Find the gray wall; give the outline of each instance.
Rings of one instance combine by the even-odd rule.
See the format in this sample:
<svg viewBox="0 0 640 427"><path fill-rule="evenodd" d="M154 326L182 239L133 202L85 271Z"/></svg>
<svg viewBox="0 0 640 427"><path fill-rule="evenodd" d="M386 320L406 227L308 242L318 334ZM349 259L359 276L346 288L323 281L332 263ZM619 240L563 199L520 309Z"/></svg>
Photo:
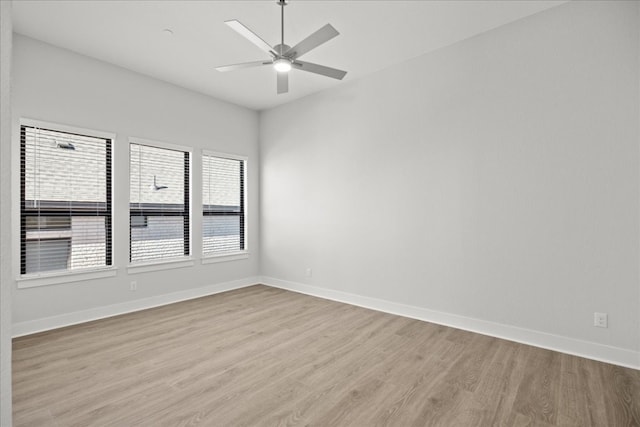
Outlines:
<svg viewBox="0 0 640 427"><path fill-rule="evenodd" d="M398 303L498 325L510 325L513 331L533 331L551 343L559 337L615 349L630 356L626 362L640 367L639 208L639 2L570 2L333 89L265 112L261 116L261 271L264 276L300 285ZM593 312L609 313L609 329L593 328ZM305 268L313 268L313 277L305 277Z"/></svg>
<svg viewBox="0 0 640 427"><path fill-rule="evenodd" d="M114 263L118 270L116 277L14 290L14 324L179 292L215 284L238 280L257 275L259 266L258 225L258 116L256 112L216 100L160 81L19 35L14 36L14 51L13 148L18 154L18 121L22 117L84 128L117 133L114 145ZM199 262L201 217L194 211L192 233L192 248L196 263L191 267L134 274L128 274L128 230L129 222L128 137L135 137L193 147L192 184L193 207L196 211L201 199L200 151L204 149L220 152L248 156L249 209L248 213L249 247L251 253L248 259L204 265ZM19 167L12 170L13 198L19 197ZM137 280L137 292L129 291L130 280ZM2 180L3 192L9 192L8 181ZM17 241L14 233L13 242L14 248Z"/></svg>
<svg viewBox="0 0 640 427"><path fill-rule="evenodd" d="M2 195L0 199L0 266L0 330L0 426L11 426L12 419L11 404L12 400L11 385L11 354L12 306L11 297L13 286L11 266L12 262L12 248L10 243L12 234L11 221L11 201L9 188L4 184L10 182L11 170L11 81L12 55L12 31L11 2L0 1L0 94L0 150L0 191Z"/></svg>

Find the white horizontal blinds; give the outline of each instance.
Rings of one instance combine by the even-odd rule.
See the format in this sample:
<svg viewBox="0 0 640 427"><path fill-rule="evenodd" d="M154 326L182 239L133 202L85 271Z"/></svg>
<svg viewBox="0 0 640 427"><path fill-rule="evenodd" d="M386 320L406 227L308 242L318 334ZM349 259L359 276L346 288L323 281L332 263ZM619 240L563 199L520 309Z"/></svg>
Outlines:
<svg viewBox="0 0 640 427"><path fill-rule="evenodd" d="M220 157L204 154L203 159L203 254L208 255L216 255L237 252L245 250L245 226L244 179L245 161L236 159Z"/></svg>
<svg viewBox="0 0 640 427"><path fill-rule="evenodd" d="M112 265L111 240L111 140L102 138L22 125L21 133L21 274L48 272L100 267Z"/></svg>
<svg viewBox="0 0 640 427"><path fill-rule="evenodd" d="M131 263L155 261L189 255L189 152L132 143L130 147L130 259Z"/></svg>

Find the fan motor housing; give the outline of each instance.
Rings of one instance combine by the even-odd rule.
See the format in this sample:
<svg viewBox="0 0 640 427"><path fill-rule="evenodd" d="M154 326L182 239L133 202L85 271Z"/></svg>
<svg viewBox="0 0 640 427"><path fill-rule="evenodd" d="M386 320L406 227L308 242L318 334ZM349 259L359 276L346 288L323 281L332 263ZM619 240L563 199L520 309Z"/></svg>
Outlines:
<svg viewBox="0 0 640 427"><path fill-rule="evenodd" d="M273 47L276 52L281 56L290 49L290 46L289 46L285 44L278 44Z"/></svg>

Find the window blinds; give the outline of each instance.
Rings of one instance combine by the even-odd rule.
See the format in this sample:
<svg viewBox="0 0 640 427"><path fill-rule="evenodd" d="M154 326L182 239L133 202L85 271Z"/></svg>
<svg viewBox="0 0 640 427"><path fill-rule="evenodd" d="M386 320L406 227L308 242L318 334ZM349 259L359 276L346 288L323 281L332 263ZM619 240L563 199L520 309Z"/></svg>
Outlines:
<svg viewBox="0 0 640 427"><path fill-rule="evenodd" d="M237 252L245 250L245 161L237 159L220 157L204 153L202 158L203 166L203 255L217 255Z"/></svg>
<svg viewBox="0 0 640 427"><path fill-rule="evenodd" d="M157 261L168 258L188 256L190 252L189 231L189 152L163 148L135 143L130 143L130 259L132 263Z"/></svg>
<svg viewBox="0 0 640 427"><path fill-rule="evenodd" d="M21 275L26 274L92 268L112 265L111 158L111 139L102 138L22 125L21 130L21 205Z"/></svg>

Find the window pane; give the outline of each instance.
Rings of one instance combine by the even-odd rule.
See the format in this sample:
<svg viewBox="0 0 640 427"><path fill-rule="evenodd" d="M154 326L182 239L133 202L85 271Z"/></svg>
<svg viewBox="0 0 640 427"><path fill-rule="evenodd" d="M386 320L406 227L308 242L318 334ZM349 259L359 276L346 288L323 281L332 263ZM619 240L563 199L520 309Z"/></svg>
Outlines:
<svg viewBox="0 0 640 427"><path fill-rule="evenodd" d="M240 177L240 167L241 161L237 160L213 157L209 156L203 156L203 203L208 210L225 211L231 211L238 212L240 209L241 182Z"/></svg>
<svg viewBox="0 0 640 427"><path fill-rule="evenodd" d="M148 225L146 216L136 216L132 215L130 218L130 226L133 228L141 227L145 227Z"/></svg>
<svg viewBox="0 0 640 427"><path fill-rule="evenodd" d="M184 203L184 152L165 149L135 144L131 144L130 173L130 202L137 204L174 205L182 207Z"/></svg>
<svg viewBox="0 0 640 427"><path fill-rule="evenodd" d="M107 176L106 153L107 147L104 139L69 134L62 132L27 127L24 134L25 140L24 150L25 170L25 201L52 201L63 202L61 206L69 206L76 202L106 202L106 184Z"/></svg>
<svg viewBox="0 0 640 427"><path fill-rule="evenodd" d="M156 260L179 257L184 255L184 216L172 216L168 217L158 216L147 216L147 227L131 227L131 262Z"/></svg>
<svg viewBox="0 0 640 427"><path fill-rule="evenodd" d="M241 246L240 225L240 216L203 216L203 249L204 253L212 253L235 252L242 250Z"/></svg>
<svg viewBox="0 0 640 427"><path fill-rule="evenodd" d="M29 241L26 242L26 269L28 273L44 272L51 271L67 270L69 266L71 242L69 238L64 238L60 239L52 239Z"/></svg>
<svg viewBox="0 0 640 427"><path fill-rule="evenodd" d="M94 265L104 265L106 256L105 245L105 217L72 217L72 235L71 258L70 263L72 268L85 268Z"/></svg>

